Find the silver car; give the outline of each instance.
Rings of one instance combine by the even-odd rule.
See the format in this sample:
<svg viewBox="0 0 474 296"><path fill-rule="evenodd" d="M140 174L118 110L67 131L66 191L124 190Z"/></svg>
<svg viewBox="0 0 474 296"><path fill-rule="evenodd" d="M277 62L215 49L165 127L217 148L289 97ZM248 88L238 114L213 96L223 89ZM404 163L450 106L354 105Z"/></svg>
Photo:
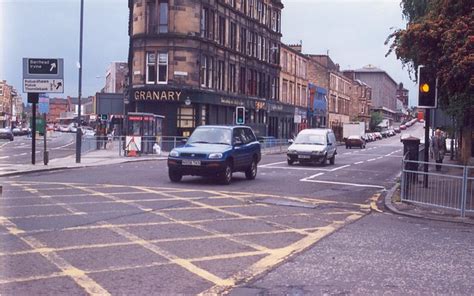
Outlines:
<svg viewBox="0 0 474 296"><path fill-rule="evenodd" d="M334 133L331 129L306 129L301 131L288 149L287 158L288 165L291 165L296 162L303 163L320 163L324 165L329 161L333 166L335 163L335 157L337 153L337 145Z"/></svg>

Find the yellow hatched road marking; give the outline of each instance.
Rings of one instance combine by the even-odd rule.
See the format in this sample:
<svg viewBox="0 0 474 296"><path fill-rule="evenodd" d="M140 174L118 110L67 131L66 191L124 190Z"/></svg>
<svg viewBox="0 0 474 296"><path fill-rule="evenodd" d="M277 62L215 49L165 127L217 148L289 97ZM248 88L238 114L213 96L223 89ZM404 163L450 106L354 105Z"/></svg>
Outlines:
<svg viewBox="0 0 474 296"><path fill-rule="evenodd" d="M58 255L54 252L38 252L51 263L61 270L64 275L68 276L72 279L90 295L109 295L111 294L96 282L85 274L85 272L73 266L64 259ZM42 243L38 240L28 236L24 236L17 235L22 232L16 225L7 219L3 218L4 219L0 219L0 224L10 230L8 231L17 237L32 248L35 249L47 250L48 248Z"/></svg>
<svg viewBox="0 0 474 296"><path fill-rule="evenodd" d="M275 250L269 255L254 264L247 269L242 271L227 279L230 284L228 285L216 285L200 293L199 295L215 295L222 294L232 288L237 284L246 282L270 269L289 258L305 250L313 245L324 237L332 233L346 224L354 222L364 216L364 214L355 214L348 217L341 223L334 223L323 228L314 233L310 234L289 246Z"/></svg>

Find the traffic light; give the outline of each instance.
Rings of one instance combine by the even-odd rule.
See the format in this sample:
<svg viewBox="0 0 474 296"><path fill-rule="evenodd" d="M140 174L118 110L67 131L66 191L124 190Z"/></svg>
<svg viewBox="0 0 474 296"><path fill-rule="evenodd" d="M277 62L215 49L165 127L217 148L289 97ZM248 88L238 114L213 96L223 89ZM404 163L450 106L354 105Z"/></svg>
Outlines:
<svg viewBox="0 0 474 296"><path fill-rule="evenodd" d="M236 108L236 124L240 125L244 125L245 123L245 107L239 106L237 107Z"/></svg>
<svg viewBox="0 0 474 296"><path fill-rule="evenodd" d="M419 66L419 74L418 78L419 84L419 88L418 107L425 108L437 108L437 80L433 72L429 71L427 67Z"/></svg>
<svg viewBox="0 0 474 296"><path fill-rule="evenodd" d="M101 114L100 116L100 120L105 121L109 120L108 119L108 115L106 114Z"/></svg>

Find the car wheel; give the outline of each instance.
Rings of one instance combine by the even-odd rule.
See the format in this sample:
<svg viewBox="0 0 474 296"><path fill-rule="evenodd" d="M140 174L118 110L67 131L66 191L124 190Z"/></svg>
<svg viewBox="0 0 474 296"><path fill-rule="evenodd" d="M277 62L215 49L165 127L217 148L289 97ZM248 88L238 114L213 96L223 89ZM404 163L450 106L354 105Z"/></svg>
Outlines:
<svg viewBox="0 0 474 296"><path fill-rule="evenodd" d="M169 180L170 178L171 182L176 183L181 181L182 179L182 174L178 172L171 170L169 170Z"/></svg>
<svg viewBox="0 0 474 296"><path fill-rule="evenodd" d="M223 172L222 173L221 178L220 180L223 185L228 185L231 183L233 171L232 173L232 167L230 163L227 163L225 167Z"/></svg>
<svg viewBox="0 0 474 296"><path fill-rule="evenodd" d="M350 147L346 145L346 149L348 149Z"/></svg>
<svg viewBox="0 0 474 296"><path fill-rule="evenodd" d="M248 180L254 180L256 178L257 174L257 163L255 159L252 162L251 166L245 171L245 175Z"/></svg>
<svg viewBox="0 0 474 296"><path fill-rule="evenodd" d="M334 165L335 163L335 155L332 155L334 156L329 159L331 165Z"/></svg>
<svg viewBox="0 0 474 296"><path fill-rule="evenodd" d="M327 155L325 155L322 160L321 163L322 166L325 166L327 163Z"/></svg>
<svg viewBox="0 0 474 296"><path fill-rule="evenodd" d="M289 165L293 165L294 163L294 161L290 159L287 159L288 166Z"/></svg>

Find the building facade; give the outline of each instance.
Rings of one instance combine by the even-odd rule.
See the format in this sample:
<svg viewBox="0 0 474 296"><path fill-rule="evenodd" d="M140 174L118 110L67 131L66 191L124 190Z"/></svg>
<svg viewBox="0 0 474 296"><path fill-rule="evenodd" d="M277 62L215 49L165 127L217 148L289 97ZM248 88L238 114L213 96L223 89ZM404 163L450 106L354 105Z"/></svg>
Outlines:
<svg viewBox="0 0 474 296"><path fill-rule="evenodd" d="M372 101L371 102L372 93L372 89L365 83L357 79L353 80L352 91L352 97L350 107L350 120L354 122L365 122L366 129L368 130L370 125Z"/></svg>
<svg viewBox="0 0 474 296"><path fill-rule="evenodd" d="M128 64L125 62L112 62L106 71L106 78L104 90L105 93L124 93L126 87L128 82L127 80L128 74Z"/></svg>
<svg viewBox="0 0 474 296"><path fill-rule="evenodd" d="M308 127L307 120L308 96L308 83L307 70L308 58L301 53L301 47L294 45L286 45L282 44L281 48L280 63L281 68L280 77L280 90L281 90L279 99L281 103L295 107L295 111L293 115L289 114L284 118L282 118L280 124L272 126L277 126L281 127L278 136L282 138L290 138L293 134L297 133L301 130ZM278 118L270 116L270 120L278 120ZM276 134L273 130L270 135Z"/></svg>
<svg viewBox="0 0 474 296"><path fill-rule="evenodd" d="M321 81L321 85L327 86L328 92L327 98L328 102L328 127L333 129L337 139L342 139L343 133L342 129L344 123L350 123L350 111L352 91L352 80L345 76L340 70L338 65L334 63L328 55L309 55L313 65L312 73L317 82ZM326 80L324 84L322 80Z"/></svg>
<svg viewBox="0 0 474 296"><path fill-rule="evenodd" d="M393 78L390 77L385 71L370 65L368 65L360 69L348 71L345 71L357 79L370 86L372 90L372 110L380 112L383 114L384 118L390 121L396 118L397 98L397 91L398 85Z"/></svg>
<svg viewBox="0 0 474 296"><path fill-rule="evenodd" d="M62 113L70 111L69 110L69 100L61 98L50 98L49 101L49 111L47 114L47 122L52 123L58 123Z"/></svg>
<svg viewBox="0 0 474 296"><path fill-rule="evenodd" d="M408 91L405 87L404 89L403 83L399 83L397 89L397 93L396 95L397 99L401 101L403 105L403 108L407 109L409 106L409 89Z"/></svg>
<svg viewBox="0 0 474 296"><path fill-rule="evenodd" d="M129 34L130 38L129 58L130 84L128 111L152 113L165 116L163 129L164 135L188 136L198 126L204 124L235 124L235 107L243 105L246 109L246 124L252 126L258 135L267 135L281 129L277 125L294 112L294 108L278 102L280 90L279 86L281 23L281 12L283 5L280 0L129 0L130 18Z"/></svg>
<svg viewBox="0 0 474 296"><path fill-rule="evenodd" d="M7 84L8 83L4 80L0 82L0 127L5 127L10 126L10 122L11 118L12 110L11 110L13 99L12 93L13 87Z"/></svg>

